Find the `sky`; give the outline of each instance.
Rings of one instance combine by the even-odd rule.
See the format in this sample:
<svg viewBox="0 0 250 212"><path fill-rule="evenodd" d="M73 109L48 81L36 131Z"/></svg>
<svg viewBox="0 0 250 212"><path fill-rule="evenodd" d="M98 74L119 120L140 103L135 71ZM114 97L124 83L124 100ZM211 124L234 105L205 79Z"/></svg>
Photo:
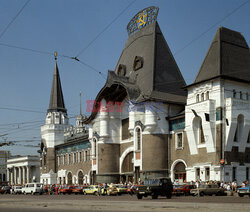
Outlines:
<svg viewBox="0 0 250 212"><path fill-rule="evenodd" d="M114 70L128 36L126 29L127 25L136 13L145 8L151 6L159 6L158 22L162 32L173 54L181 72L187 84L191 84L196 76L216 31L218 27L223 26L241 32L250 45L250 1L240 0L140 0L30 0L19 15L18 13L28 0L0 0L0 130L0 142L15 141L15 145L0 148L0 150L10 150L13 155L32 155L37 154L38 147L28 147L27 145L38 146L41 139L40 128L44 123L48 107L54 67L54 51L58 52L58 64L61 80L65 104L69 114L71 124L75 124L75 118L80 112L80 92L82 92L82 102L83 112L86 112L86 100L93 100L105 83L105 77L108 70ZM76 56L80 59L81 63L70 58Z"/></svg>

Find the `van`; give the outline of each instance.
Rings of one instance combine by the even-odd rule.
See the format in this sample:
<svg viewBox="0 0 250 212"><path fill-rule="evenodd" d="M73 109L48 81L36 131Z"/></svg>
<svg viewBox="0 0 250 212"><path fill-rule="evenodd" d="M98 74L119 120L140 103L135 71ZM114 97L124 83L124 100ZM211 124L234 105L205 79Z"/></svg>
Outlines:
<svg viewBox="0 0 250 212"><path fill-rule="evenodd" d="M37 194L42 194L41 185L41 183L29 183L25 185L22 189L22 193L25 194L34 194L32 195Z"/></svg>

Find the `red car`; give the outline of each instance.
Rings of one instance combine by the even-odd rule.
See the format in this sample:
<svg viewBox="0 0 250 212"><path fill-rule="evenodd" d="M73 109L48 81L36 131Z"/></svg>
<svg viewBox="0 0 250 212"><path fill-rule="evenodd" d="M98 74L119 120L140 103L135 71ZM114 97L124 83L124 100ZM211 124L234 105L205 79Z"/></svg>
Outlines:
<svg viewBox="0 0 250 212"><path fill-rule="evenodd" d="M59 193L61 194L65 194L63 195L67 194L71 194L72 192L72 190L73 186L64 186L64 187L59 189Z"/></svg>
<svg viewBox="0 0 250 212"><path fill-rule="evenodd" d="M85 186L74 186L70 189L72 189L72 193L77 194L83 194L83 189L87 187Z"/></svg>
<svg viewBox="0 0 250 212"><path fill-rule="evenodd" d="M191 189L195 189L197 187L194 185L175 185L173 189L173 190L172 194L177 196L184 195L190 195L190 191Z"/></svg>

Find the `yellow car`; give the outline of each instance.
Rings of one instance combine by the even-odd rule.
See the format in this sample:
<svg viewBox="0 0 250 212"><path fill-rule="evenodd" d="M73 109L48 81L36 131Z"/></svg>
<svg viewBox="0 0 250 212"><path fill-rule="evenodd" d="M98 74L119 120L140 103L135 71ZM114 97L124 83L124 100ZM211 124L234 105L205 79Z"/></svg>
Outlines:
<svg viewBox="0 0 250 212"><path fill-rule="evenodd" d="M83 189L83 194L85 195L90 194L94 195L98 195L99 187L98 185L92 185L88 187Z"/></svg>
<svg viewBox="0 0 250 212"><path fill-rule="evenodd" d="M114 186L117 190L118 195L124 194L127 193L127 187L123 185L117 184L118 185L113 185L113 188Z"/></svg>
<svg viewBox="0 0 250 212"><path fill-rule="evenodd" d="M107 196L113 195L117 195L118 193L116 188L114 187L108 187L106 188L102 188L100 192L100 195L109 195Z"/></svg>

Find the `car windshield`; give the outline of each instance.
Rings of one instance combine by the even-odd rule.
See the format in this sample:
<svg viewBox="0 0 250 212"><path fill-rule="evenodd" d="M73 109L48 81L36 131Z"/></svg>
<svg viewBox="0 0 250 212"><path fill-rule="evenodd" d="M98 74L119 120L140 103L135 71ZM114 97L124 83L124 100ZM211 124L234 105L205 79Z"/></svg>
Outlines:
<svg viewBox="0 0 250 212"><path fill-rule="evenodd" d="M184 187L184 185L174 185L174 188L180 188Z"/></svg>
<svg viewBox="0 0 250 212"><path fill-rule="evenodd" d="M159 179L147 179L149 180L145 180L144 184L147 185L158 185L159 183Z"/></svg>

